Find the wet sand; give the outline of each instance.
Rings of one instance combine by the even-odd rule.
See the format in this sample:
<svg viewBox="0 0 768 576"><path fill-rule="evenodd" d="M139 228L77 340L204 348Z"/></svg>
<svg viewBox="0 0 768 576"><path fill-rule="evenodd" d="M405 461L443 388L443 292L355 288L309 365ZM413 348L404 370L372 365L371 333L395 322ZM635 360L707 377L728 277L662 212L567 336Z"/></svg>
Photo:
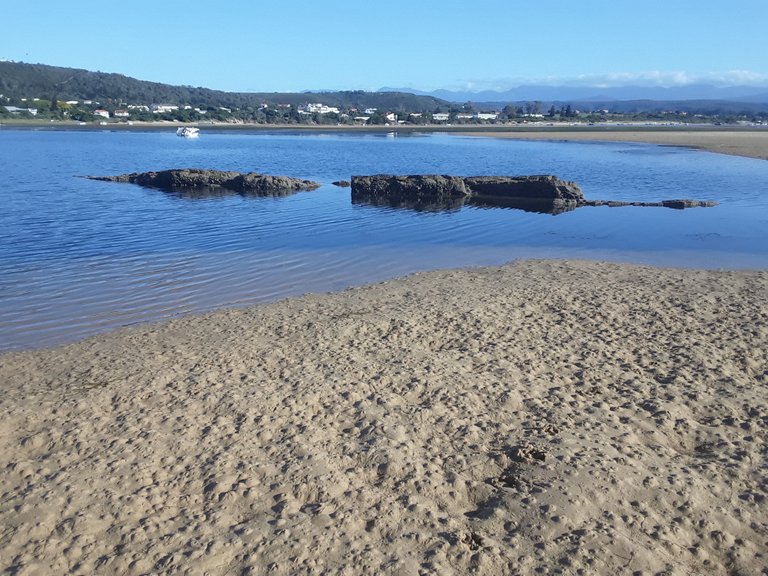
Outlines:
<svg viewBox="0 0 768 576"><path fill-rule="evenodd" d="M425 273L329 295L312 295L248 309L222 311L127 329L58 348L0 355L0 570L15 574L635 574L760 574L768 563L768 273L677 270L592 262L526 261L502 267Z"/></svg>
<svg viewBox="0 0 768 576"><path fill-rule="evenodd" d="M749 157L768 160L768 129L744 130L709 130L701 129L691 130L669 129L641 130L622 130L605 127L601 128L543 128L536 130L515 130L497 131L492 129L467 131L461 135L530 140L565 141L580 141L633 142L696 148L718 153Z"/></svg>

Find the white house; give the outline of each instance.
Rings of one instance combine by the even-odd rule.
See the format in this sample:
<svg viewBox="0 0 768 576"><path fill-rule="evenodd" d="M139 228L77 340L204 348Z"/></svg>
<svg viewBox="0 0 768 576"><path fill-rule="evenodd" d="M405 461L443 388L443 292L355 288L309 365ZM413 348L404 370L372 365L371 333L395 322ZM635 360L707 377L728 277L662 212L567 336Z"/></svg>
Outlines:
<svg viewBox="0 0 768 576"><path fill-rule="evenodd" d="M179 107L175 105L168 105L152 104L151 107L152 112L156 114L166 113L175 111L179 109Z"/></svg>
<svg viewBox="0 0 768 576"><path fill-rule="evenodd" d="M99 116L105 118L109 118L110 116L109 112L107 110L101 109L97 109L93 111L94 116Z"/></svg>
<svg viewBox="0 0 768 576"><path fill-rule="evenodd" d="M477 113L477 118L481 120L494 120L498 119L499 114L497 113Z"/></svg>
<svg viewBox="0 0 768 576"><path fill-rule="evenodd" d="M433 113L432 116L433 121L437 121L437 122L450 120L449 119L451 114L447 113Z"/></svg>
<svg viewBox="0 0 768 576"><path fill-rule="evenodd" d="M340 112L339 108L335 107L330 107L321 103L310 103L299 109L299 113L306 114L312 114L316 113L321 114L327 114L332 113L339 114Z"/></svg>
<svg viewBox="0 0 768 576"><path fill-rule="evenodd" d="M372 115L376 113L377 112L377 108L367 108L364 110L364 114L367 115Z"/></svg>
<svg viewBox="0 0 768 576"><path fill-rule="evenodd" d="M389 122L396 122L397 120L397 115L394 113L390 112L385 115L385 119Z"/></svg>
<svg viewBox="0 0 768 576"><path fill-rule="evenodd" d="M34 108L21 108L13 106L5 106L5 109L10 113L19 113L26 112L34 116L38 114L38 110Z"/></svg>
<svg viewBox="0 0 768 576"><path fill-rule="evenodd" d="M127 110L121 109L115 110L114 117L125 118L129 117L131 113Z"/></svg>

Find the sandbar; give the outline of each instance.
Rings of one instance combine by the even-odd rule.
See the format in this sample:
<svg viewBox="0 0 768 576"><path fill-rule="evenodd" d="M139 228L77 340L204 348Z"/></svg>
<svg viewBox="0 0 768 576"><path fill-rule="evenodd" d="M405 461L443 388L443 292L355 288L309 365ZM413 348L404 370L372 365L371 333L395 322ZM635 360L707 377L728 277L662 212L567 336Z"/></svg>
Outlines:
<svg viewBox="0 0 768 576"><path fill-rule="evenodd" d="M58 348L0 354L0 571L16 574L611 574L759 574L768 563L768 271L677 270L608 263L554 260L517 262L499 267L429 272L345 291L131 327Z"/></svg>
<svg viewBox="0 0 768 576"><path fill-rule="evenodd" d="M13 129L80 131L170 131L182 126L195 126L206 132L218 132L263 133L272 132L296 134L309 133L394 133L398 134L441 133L465 136L480 136L526 140L632 142L696 148L719 153L763 159L768 159L768 126L726 126L704 125L679 126L613 125L510 125L386 125L369 126L333 125L310 125L254 124L154 122L111 123L104 125L89 123L83 126L70 122L44 122L37 120L12 120L0 125Z"/></svg>
<svg viewBox="0 0 768 576"><path fill-rule="evenodd" d="M558 141L631 142L695 148L717 153L741 156L768 160L768 129L740 130L715 129L709 130L705 129L685 130L672 128L664 129L647 129L587 128L575 128L548 128L521 130L512 129L501 131L490 129L484 130L480 129L461 133L466 136L481 136L512 139Z"/></svg>

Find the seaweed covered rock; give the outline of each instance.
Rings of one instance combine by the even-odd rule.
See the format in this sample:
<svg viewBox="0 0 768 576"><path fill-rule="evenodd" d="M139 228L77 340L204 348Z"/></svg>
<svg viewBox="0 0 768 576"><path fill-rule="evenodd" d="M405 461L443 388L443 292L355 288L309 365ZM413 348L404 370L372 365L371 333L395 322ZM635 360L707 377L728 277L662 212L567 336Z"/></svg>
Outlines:
<svg viewBox="0 0 768 576"><path fill-rule="evenodd" d="M380 174L368 176L351 176L351 192L353 201L362 200L376 204L393 203L412 203L416 204L453 203L457 200L465 199L470 195L462 177L439 175L417 175L403 176Z"/></svg>
<svg viewBox="0 0 768 576"><path fill-rule="evenodd" d="M558 214L586 206L609 206L663 207L677 209L715 206L717 202L686 199L663 200L654 202L605 200L586 200L578 184L550 175L516 176L482 176L464 177L440 175L415 175L403 176L381 174L369 176L352 176L352 203L359 204L384 205L420 210L454 210L466 205L489 207L504 207L549 214Z"/></svg>
<svg viewBox="0 0 768 576"><path fill-rule="evenodd" d="M270 196L284 195L300 191L304 191L317 189L320 185L316 182L284 176L277 176L255 173L241 173L237 172L201 169L174 169L170 170L126 174L114 176L88 176L89 179L114 182L134 183L143 186L172 191L187 191L221 189L231 190L242 194Z"/></svg>
<svg viewBox="0 0 768 576"><path fill-rule="evenodd" d="M401 176L381 174L370 176L352 176L352 203L367 203L378 205L405 206L415 208L441 206L453 208L467 203L472 205L513 207L540 212L558 213L582 205L585 200L580 188L574 183L561 180L554 176L487 176L465 177L438 175L417 175Z"/></svg>

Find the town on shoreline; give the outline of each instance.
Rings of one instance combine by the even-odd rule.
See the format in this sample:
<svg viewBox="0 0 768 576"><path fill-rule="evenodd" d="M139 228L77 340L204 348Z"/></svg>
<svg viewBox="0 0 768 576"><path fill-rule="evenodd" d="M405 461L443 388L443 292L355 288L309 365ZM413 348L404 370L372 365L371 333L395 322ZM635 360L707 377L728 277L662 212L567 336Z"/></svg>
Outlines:
<svg viewBox="0 0 768 576"><path fill-rule="evenodd" d="M557 107L554 103L544 112L541 102L500 104L444 103L431 109L413 109L400 103L384 110L376 107L332 106L308 100L302 104L274 103L266 102L242 108L219 106L193 106L189 104L132 104L121 101L74 100L62 101L40 97L11 97L0 94L0 124L55 123L82 125L94 124L102 126L169 124L312 127L472 127L559 127L626 126L630 127L701 126L755 127L768 126L768 112L744 112L739 114L693 113L682 110L669 110L638 112L625 112L603 108L580 110L568 104Z"/></svg>

